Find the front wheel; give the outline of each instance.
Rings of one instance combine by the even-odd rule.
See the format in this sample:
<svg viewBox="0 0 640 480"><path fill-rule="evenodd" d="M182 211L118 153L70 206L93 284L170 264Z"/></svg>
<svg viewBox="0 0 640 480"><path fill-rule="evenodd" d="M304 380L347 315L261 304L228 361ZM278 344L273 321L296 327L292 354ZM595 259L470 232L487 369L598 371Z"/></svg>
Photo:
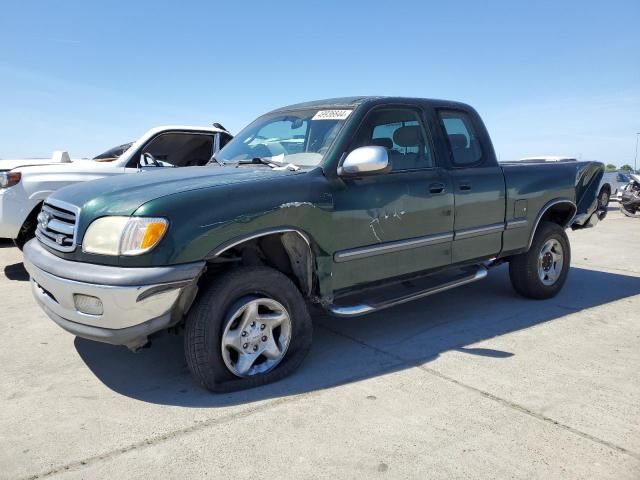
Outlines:
<svg viewBox="0 0 640 480"><path fill-rule="evenodd" d="M185 335L185 353L188 366L193 376L206 388L215 392L226 392L260 386L280 379L291 373L299 366L309 350L312 337L312 324L304 299L296 286L288 277L276 270L265 267L242 267L221 276L202 293L187 317Z"/></svg>
<svg viewBox="0 0 640 480"><path fill-rule="evenodd" d="M542 222L535 234L531 247L528 252L510 258L509 271L512 285L517 293L528 298L537 299L545 299L553 297L562 289L568 275L571 254L569 240L563 228L553 222Z"/></svg>
<svg viewBox="0 0 640 480"><path fill-rule="evenodd" d="M33 218L28 218L24 223L21 228L19 232L17 237L13 241L15 245L18 249L23 250L25 244L30 240L35 237L35 233L37 224L36 220Z"/></svg>

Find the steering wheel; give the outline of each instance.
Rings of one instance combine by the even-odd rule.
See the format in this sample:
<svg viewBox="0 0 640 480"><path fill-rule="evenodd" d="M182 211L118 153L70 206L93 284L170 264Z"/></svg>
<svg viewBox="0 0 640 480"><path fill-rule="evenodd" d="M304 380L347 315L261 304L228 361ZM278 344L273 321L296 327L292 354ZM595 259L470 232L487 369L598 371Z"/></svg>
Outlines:
<svg viewBox="0 0 640 480"><path fill-rule="evenodd" d="M267 147L262 144L259 144L251 148L251 154L249 154L253 157L258 157L262 158L267 157L271 157L272 153Z"/></svg>

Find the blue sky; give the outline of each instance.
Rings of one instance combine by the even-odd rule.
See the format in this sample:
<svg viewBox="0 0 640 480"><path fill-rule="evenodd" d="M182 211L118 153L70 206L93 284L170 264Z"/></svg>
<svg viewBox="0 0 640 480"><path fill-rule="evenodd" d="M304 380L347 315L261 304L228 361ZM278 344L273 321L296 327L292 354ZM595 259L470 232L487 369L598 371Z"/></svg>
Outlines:
<svg viewBox="0 0 640 480"><path fill-rule="evenodd" d="M633 163L636 135L640 130L640 1L554 1L362 2L332 1L217 2L105 1L25 1L4 3L0 20L0 158L47 156L55 149L67 149L73 157L92 156L111 146L131 140L153 126L172 123L209 124L217 120L235 133L259 114L281 105L327 97L367 94L415 96L453 99L471 103L483 116L502 160L542 154L572 155L618 164Z"/></svg>

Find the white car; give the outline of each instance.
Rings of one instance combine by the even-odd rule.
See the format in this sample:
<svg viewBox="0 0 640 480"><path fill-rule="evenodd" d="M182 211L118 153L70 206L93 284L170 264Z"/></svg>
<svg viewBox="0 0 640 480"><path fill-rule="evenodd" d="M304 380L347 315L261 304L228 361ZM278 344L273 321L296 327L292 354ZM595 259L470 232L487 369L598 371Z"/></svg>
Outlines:
<svg viewBox="0 0 640 480"><path fill-rule="evenodd" d="M209 162L214 154L233 137L220 124L210 127L178 126L164 126L151 129L136 141L113 148L91 160L70 160L67 154L63 161L55 162L49 161L42 164L34 164L27 160L19 166L4 170L1 162L11 162L7 160L0 160L0 238L13 239L16 245L20 248L33 237L41 204L52 193L70 184L128 173L137 173L160 167L178 167L203 165Z"/></svg>
<svg viewBox="0 0 640 480"><path fill-rule="evenodd" d="M620 202L622 193L631 180L628 172L616 171L611 172L605 172L604 177L605 179L609 179L612 187L610 200L613 201Z"/></svg>

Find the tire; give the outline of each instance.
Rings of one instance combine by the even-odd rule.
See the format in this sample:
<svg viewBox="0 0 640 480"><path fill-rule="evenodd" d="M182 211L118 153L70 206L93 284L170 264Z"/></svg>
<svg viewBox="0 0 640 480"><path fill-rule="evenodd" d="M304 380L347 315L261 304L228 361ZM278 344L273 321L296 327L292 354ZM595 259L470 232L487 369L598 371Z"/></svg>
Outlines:
<svg viewBox="0 0 640 480"><path fill-rule="evenodd" d="M535 234L531 247L528 252L512 257L509 264L509 272L512 285L516 292L525 297L533 299L547 299L556 296L562 288L567 278L570 266L571 254L569 241L565 231L561 226L551 222L541 222ZM558 261L558 253L561 254L562 262ZM542 253L544 248L547 253ZM548 249L551 244L553 248Z"/></svg>
<svg viewBox="0 0 640 480"><path fill-rule="evenodd" d="M24 223L21 228L17 237L13 241L16 247L23 250L25 244L30 240L35 237L35 231L37 226L37 222L31 215Z"/></svg>
<svg viewBox="0 0 640 480"><path fill-rule="evenodd" d="M304 299L297 287L288 277L276 270L266 267L242 267L220 276L202 292L187 316L185 329L184 346L187 365L194 378L203 386L211 391L219 393L234 391L261 386L284 378L298 368L309 351L312 339L312 322ZM242 324L245 313L239 314L257 302L262 309L264 304L285 310L284 315L288 315L287 327L266 328L265 333L274 333L269 339L277 343L276 336L282 341L285 336L289 338L287 345L280 349L283 355L272 368L267 364L275 361L259 353L251 369L269 368L265 371L247 372L245 376L238 375L240 356L251 357L251 350L257 347L265 337L260 331L253 332L253 324L247 327L249 334L237 325ZM239 339L241 329L243 337L241 345L224 348L222 342L232 337L230 332L236 332L234 338ZM262 326L260 317L256 317L258 324L255 330ZM248 354L244 353L242 347L246 349L249 344ZM237 364L233 364L234 351ZM267 318L263 311L262 316Z"/></svg>
<svg viewBox="0 0 640 480"><path fill-rule="evenodd" d="M625 208L625 206L621 204L620 207L621 212L626 216L632 218L640 218L640 210L638 210L634 213L633 213Z"/></svg>
<svg viewBox="0 0 640 480"><path fill-rule="evenodd" d="M607 186L606 188L602 188L598 196L598 208L602 210L606 210L610 201L610 191Z"/></svg>

